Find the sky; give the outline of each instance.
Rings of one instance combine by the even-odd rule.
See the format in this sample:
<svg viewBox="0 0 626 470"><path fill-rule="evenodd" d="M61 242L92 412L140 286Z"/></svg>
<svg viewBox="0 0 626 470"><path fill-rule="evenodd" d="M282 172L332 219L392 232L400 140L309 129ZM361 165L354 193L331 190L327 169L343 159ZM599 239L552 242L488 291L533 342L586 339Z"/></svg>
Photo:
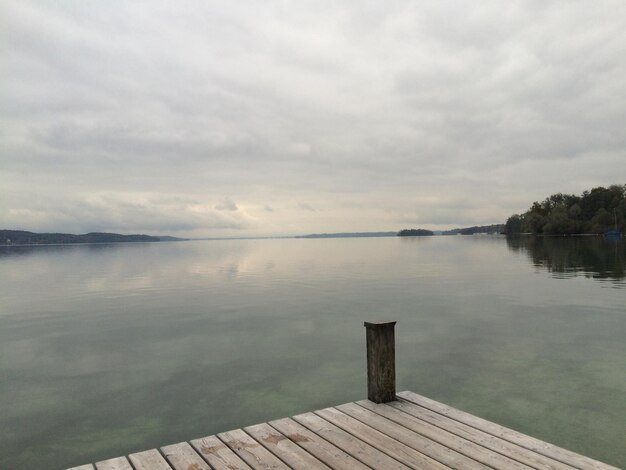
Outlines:
<svg viewBox="0 0 626 470"><path fill-rule="evenodd" d="M77 233L100 231L198 237L291 235L323 232L399 230L405 228L440 229L505 222L507 217L556 192L579 194L592 187L626 183L626 5L623 0L434 1L134 1L108 0L56 1L0 0L0 228Z"/></svg>

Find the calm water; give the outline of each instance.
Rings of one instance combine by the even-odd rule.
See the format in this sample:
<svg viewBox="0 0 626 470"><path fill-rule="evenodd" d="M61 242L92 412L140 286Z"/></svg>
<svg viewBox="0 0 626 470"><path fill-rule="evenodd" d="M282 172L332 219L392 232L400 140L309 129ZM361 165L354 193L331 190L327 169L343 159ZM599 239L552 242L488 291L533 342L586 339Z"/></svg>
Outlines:
<svg viewBox="0 0 626 470"><path fill-rule="evenodd" d="M364 320L397 319L398 389L409 389L565 447L620 466L626 463L626 292L624 243L590 239L529 239L508 241L502 237L453 237L409 238L229 241L10 248L0 250L0 469L64 468L365 397Z"/></svg>

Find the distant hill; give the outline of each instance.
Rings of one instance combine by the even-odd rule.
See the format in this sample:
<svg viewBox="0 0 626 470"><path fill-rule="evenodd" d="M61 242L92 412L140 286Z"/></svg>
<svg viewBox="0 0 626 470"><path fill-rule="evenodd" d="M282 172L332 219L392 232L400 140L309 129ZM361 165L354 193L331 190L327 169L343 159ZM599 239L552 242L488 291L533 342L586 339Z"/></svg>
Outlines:
<svg viewBox="0 0 626 470"><path fill-rule="evenodd" d="M397 233L397 236L433 236L434 232L429 230L423 229L404 229Z"/></svg>
<svg viewBox="0 0 626 470"><path fill-rule="evenodd" d="M396 236L397 232L348 232L346 233L332 233L312 234L299 236L295 236L295 238L347 238L370 237L387 237Z"/></svg>
<svg viewBox="0 0 626 470"><path fill-rule="evenodd" d="M493 225L475 226L464 228L458 228L441 232L442 235L470 235L482 233L495 234L501 234L504 230L504 224L491 224Z"/></svg>
<svg viewBox="0 0 626 470"><path fill-rule="evenodd" d="M87 243L108 243L131 242L146 242L173 241L184 240L173 237L162 237L137 234L129 235L95 232L79 235L60 233L36 233L18 230L0 230L0 245L33 245L56 244Z"/></svg>

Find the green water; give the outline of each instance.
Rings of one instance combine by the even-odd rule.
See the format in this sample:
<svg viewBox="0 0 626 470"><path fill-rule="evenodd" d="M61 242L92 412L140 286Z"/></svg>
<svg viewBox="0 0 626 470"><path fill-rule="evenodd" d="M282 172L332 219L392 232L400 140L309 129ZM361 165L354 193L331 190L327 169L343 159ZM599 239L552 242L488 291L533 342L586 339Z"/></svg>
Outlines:
<svg viewBox="0 0 626 470"><path fill-rule="evenodd" d="M173 243L0 248L0 469L65 468L365 397L364 320L396 319L398 388L411 390L564 447L621 467L626 461L626 292L624 243L599 239L516 239L458 236L418 238L205 241Z"/></svg>

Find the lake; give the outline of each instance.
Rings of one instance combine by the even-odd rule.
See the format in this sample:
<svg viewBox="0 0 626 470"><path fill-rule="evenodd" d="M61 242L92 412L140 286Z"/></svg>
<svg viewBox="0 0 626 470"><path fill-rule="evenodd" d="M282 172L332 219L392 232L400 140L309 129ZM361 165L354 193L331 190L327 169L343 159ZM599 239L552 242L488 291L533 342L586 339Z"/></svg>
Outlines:
<svg viewBox="0 0 626 470"><path fill-rule="evenodd" d="M625 242L594 238L507 238L483 236L398 238L234 240L0 248L0 469L63 468L155 447L366 397L364 320L396 320L398 390L410 390L619 467L626 462L626 270Z"/></svg>

